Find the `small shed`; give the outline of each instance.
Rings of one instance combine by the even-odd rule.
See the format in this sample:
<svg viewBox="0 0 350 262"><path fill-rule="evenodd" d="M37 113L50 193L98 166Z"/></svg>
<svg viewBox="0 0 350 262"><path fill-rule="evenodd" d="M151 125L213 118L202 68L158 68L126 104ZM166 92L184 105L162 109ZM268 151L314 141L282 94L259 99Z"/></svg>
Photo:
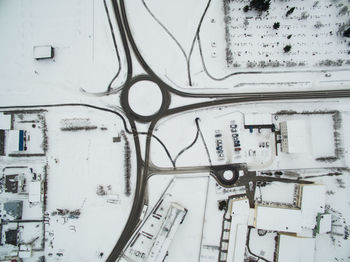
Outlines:
<svg viewBox="0 0 350 262"><path fill-rule="evenodd" d="M54 57L54 48L50 45L42 45L38 46L34 46L33 49L33 53L34 57L36 60L51 59Z"/></svg>

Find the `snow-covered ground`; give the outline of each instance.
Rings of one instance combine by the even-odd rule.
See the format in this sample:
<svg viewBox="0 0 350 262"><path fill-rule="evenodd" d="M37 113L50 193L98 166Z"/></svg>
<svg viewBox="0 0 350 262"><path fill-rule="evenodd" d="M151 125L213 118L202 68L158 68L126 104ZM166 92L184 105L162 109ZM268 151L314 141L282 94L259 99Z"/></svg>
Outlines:
<svg viewBox="0 0 350 262"><path fill-rule="evenodd" d="M346 88L349 80L349 40L341 34L348 28L349 13L346 0L334 2L328 0L318 1L271 1L270 11L260 14L253 10L244 13L243 9L250 1L192 1L176 1L142 0L126 2L126 8L132 33L138 47L146 61L162 80L182 91L199 93L203 92L253 92L321 89L332 88ZM291 51L286 53L282 49L288 45L292 46ZM279 22L281 26L277 29L272 28L275 22ZM286 17L286 12L295 6L295 10ZM200 40L194 38L199 27ZM226 61L228 53L231 57L228 64ZM249 71L254 74L236 74ZM270 72L280 72L272 77ZM137 23L140 16L144 23ZM181 19L176 15L170 13L181 14ZM156 41L150 36L157 36Z"/></svg>
<svg viewBox="0 0 350 262"><path fill-rule="evenodd" d="M112 114L91 109L66 107L59 109L52 109L47 114L48 138L48 179L47 206L46 210L49 215L49 223L46 227L46 246L45 253L47 261L100 261L104 261L116 243L128 217L133 197L136 175L136 160L132 137L127 135L131 150L131 195L127 196L125 192L126 188L124 162L124 138L119 142L113 142L113 137L120 137L124 127L120 118ZM90 124L97 128L88 130L62 130L64 122L75 120L89 119ZM69 218L69 214L63 215L57 214L58 209L66 209L70 211L79 210L80 214L79 218Z"/></svg>
<svg viewBox="0 0 350 262"><path fill-rule="evenodd" d="M120 57L119 63L114 45L108 20L103 1L90 0L86 1L79 0L69 1L37 1L5 0L0 2L0 32L3 37L0 46L0 55L1 59L0 70L1 95L12 93L13 97L18 96L36 94L36 96L47 96L46 102L52 100L51 95L56 93L62 99L66 91L72 96L81 94L81 89L91 92L105 92L121 65L120 77L113 82L112 87L117 87L125 78L126 66L115 17L110 1L106 0L106 4L108 9ZM37 45L51 45L54 49L54 58L47 60L34 60L33 47Z"/></svg>

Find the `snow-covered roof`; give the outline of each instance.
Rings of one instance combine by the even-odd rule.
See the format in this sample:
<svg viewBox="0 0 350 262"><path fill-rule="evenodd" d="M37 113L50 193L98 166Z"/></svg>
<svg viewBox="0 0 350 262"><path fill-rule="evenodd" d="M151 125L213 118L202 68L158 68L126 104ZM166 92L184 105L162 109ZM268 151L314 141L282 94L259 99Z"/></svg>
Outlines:
<svg viewBox="0 0 350 262"><path fill-rule="evenodd" d="M34 46L33 51L34 55L33 53L35 59L45 59L52 58L53 56L52 46L48 45L44 45L42 46Z"/></svg>
<svg viewBox="0 0 350 262"><path fill-rule="evenodd" d="M11 129L11 115L7 115L2 113L0 113L0 129L4 130Z"/></svg>
<svg viewBox="0 0 350 262"><path fill-rule="evenodd" d="M288 152L291 153L305 153L309 152L311 147L310 142L310 129L307 121L305 120L289 120L291 121L287 121L288 143Z"/></svg>
<svg viewBox="0 0 350 262"><path fill-rule="evenodd" d="M244 125L248 126L255 125L271 125L272 123L272 115L270 114L252 113L248 113L244 115Z"/></svg>
<svg viewBox="0 0 350 262"><path fill-rule="evenodd" d="M12 152L17 151L19 150L19 146L20 130L8 130L7 135L7 140L6 147L8 152Z"/></svg>
<svg viewBox="0 0 350 262"><path fill-rule="evenodd" d="M245 248L246 238L248 227L248 221L250 210L248 199L243 199L239 200L232 200L232 209L231 224L229 241L228 246L227 259L226 261L230 262L239 261L243 261L244 259Z"/></svg>
<svg viewBox="0 0 350 262"><path fill-rule="evenodd" d="M262 206L257 206L256 221L256 228L259 229L278 231L294 233L298 233L301 232L301 210L285 208L281 208Z"/></svg>
<svg viewBox="0 0 350 262"><path fill-rule="evenodd" d="M307 262L314 261L315 245L315 238L308 238L296 237L288 235L281 234L279 238L278 258L277 262Z"/></svg>
<svg viewBox="0 0 350 262"><path fill-rule="evenodd" d="M311 229L315 227L316 223L316 218L319 213L324 213L325 207L325 199L326 185L316 185L312 184L310 185L301 185L302 192L301 201L302 223L302 227L309 228Z"/></svg>
<svg viewBox="0 0 350 262"><path fill-rule="evenodd" d="M32 181L34 182L30 182L29 189L29 202L35 203L40 202L41 196L41 181Z"/></svg>
<svg viewBox="0 0 350 262"><path fill-rule="evenodd" d="M30 258L31 256L31 251L29 250L21 250L20 252L19 250L18 256L21 258Z"/></svg>
<svg viewBox="0 0 350 262"><path fill-rule="evenodd" d="M178 228L182 222L186 214L185 208L178 204L174 202L172 202L168 211L166 218L161 226L157 235L154 241L151 249L148 256L147 261L154 262L163 261L166 256L167 252L172 241Z"/></svg>
<svg viewBox="0 0 350 262"><path fill-rule="evenodd" d="M318 219L318 223L317 232L320 234L322 234L330 232L331 230L332 219L332 215L330 214L319 214Z"/></svg>

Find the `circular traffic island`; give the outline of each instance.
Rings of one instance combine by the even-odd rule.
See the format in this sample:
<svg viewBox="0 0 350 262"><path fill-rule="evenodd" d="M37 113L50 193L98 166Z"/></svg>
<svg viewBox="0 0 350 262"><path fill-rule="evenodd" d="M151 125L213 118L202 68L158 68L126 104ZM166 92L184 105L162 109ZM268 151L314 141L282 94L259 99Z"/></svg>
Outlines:
<svg viewBox="0 0 350 262"><path fill-rule="evenodd" d="M223 165L221 166L212 166L211 169L210 173L217 181L221 186L228 187L233 187L237 181L239 177L239 171L240 169L231 165Z"/></svg>
<svg viewBox="0 0 350 262"><path fill-rule="evenodd" d="M156 114L160 109L162 105L162 94L161 90L156 83L149 81L144 80L136 83L130 87L129 91L128 102L132 110L137 114L143 116L150 116Z"/></svg>
<svg viewBox="0 0 350 262"><path fill-rule="evenodd" d="M121 103L125 112L129 115L134 119L141 122L148 122L155 118L158 115L164 112L169 106L170 102L170 98L168 92L157 83L145 75L143 76L139 76L134 78L127 87L123 90L121 98Z"/></svg>

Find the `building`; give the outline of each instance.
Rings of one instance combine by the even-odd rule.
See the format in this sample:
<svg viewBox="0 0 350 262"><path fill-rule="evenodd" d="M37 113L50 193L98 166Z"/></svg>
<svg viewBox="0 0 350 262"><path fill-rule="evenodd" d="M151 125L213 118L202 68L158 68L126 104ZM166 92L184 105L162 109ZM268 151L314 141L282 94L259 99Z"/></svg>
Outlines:
<svg viewBox="0 0 350 262"><path fill-rule="evenodd" d="M249 202L247 198L242 199L231 199L232 206L231 217L231 225L229 235L229 239L227 253L227 257L226 261L229 262L244 261L245 248L248 229L249 211L250 211Z"/></svg>
<svg viewBox="0 0 350 262"><path fill-rule="evenodd" d="M302 223L301 210L299 209L282 208L258 205L256 209L256 214L255 227L258 229L268 230L275 231L293 233L301 233L302 227Z"/></svg>
<svg viewBox="0 0 350 262"><path fill-rule="evenodd" d="M19 181L19 177L16 173L15 175L9 175L5 176L5 192L10 193L18 193Z"/></svg>
<svg viewBox="0 0 350 262"><path fill-rule="evenodd" d="M326 186L318 184L308 184L304 185L300 185L299 204L301 210L302 220L302 228L311 230L314 229L316 225L316 217L321 213L322 215L325 211L325 206Z"/></svg>
<svg viewBox="0 0 350 262"><path fill-rule="evenodd" d="M145 261L162 262L167 255L169 248L180 225L183 221L187 213L187 209L173 201L172 195L165 192L148 214L143 220L143 222L130 240L127 247L118 261L122 262L127 261L141 262Z"/></svg>
<svg viewBox="0 0 350 262"><path fill-rule="evenodd" d="M31 181L29 185L29 202L32 203L36 203L41 202L41 181Z"/></svg>
<svg viewBox="0 0 350 262"><path fill-rule="evenodd" d="M51 59L54 57L54 48L50 45L43 45L41 46L34 46L33 49L33 55L36 60Z"/></svg>
<svg viewBox="0 0 350 262"><path fill-rule="evenodd" d="M17 246L18 240L18 230L16 229L12 229L5 232L5 244L14 245L12 246Z"/></svg>
<svg viewBox="0 0 350 262"><path fill-rule="evenodd" d="M8 114L0 113L0 130L10 130L11 128L12 118L11 114Z"/></svg>
<svg viewBox="0 0 350 262"><path fill-rule="evenodd" d="M249 129L251 133L253 130L254 129L259 129L257 130L264 129L271 129L272 132L276 131L275 130L275 126L272 122L272 115L270 114L252 113L248 113L244 115L244 127L245 129Z"/></svg>
<svg viewBox="0 0 350 262"><path fill-rule="evenodd" d="M149 253L147 261L150 262L159 262L163 261L167 254L167 250L168 250L174 236L179 226L182 222L186 214L186 209L179 205L175 203L171 203L170 207L166 216L166 218L161 227L156 237L152 247Z"/></svg>
<svg viewBox="0 0 350 262"><path fill-rule="evenodd" d="M4 130L0 130L0 156L4 156L5 154L5 132Z"/></svg>
<svg viewBox="0 0 350 262"><path fill-rule="evenodd" d="M310 262L315 261L315 238L308 238L291 236L291 235L280 234L278 241L278 249L277 262Z"/></svg>
<svg viewBox="0 0 350 262"><path fill-rule="evenodd" d="M12 119L11 115L6 114L2 113L0 113L0 156L6 155L5 154L5 130L7 130L11 129L11 125Z"/></svg>
<svg viewBox="0 0 350 262"><path fill-rule="evenodd" d="M291 120L285 121L280 123L281 143L281 151L287 153L305 153L309 152L311 147L310 142L310 135L308 124L305 120Z"/></svg>
<svg viewBox="0 0 350 262"><path fill-rule="evenodd" d="M7 220L14 220L21 219L22 217L23 205L23 201L17 200L13 200L15 201L9 201L4 203L3 206L4 213L5 213L2 219Z"/></svg>
<svg viewBox="0 0 350 262"><path fill-rule="evenodd" d="M25 131L23 130L8 130L6 136L7 136L6 147L7 152L20 152L25 150Z"/></svg>
<svg viewBox="0 0 350 262"><path fill-rule="evenodd" d="M313 237L314 230L317 225L317 217L325 212L325 195L326 189L325 185L315 184L303 184L299 186L299 194L297 206L296 208L290 208L270 206L256 205L255 224L254 224L256 228L260 229L297 234L298 236ZM321 232L325 231L329 232L330 225L328 224ZM326 215L323 219L330 219Z"/></svg>
<svg viewBox="0 0 350 262"><path fill-rule="evenodd" d="M332 216L333 215L324 213L325 214L318 214L317 218L317 222L316 233L321 234L328 233L331 231L332 217Z"/></svg>

